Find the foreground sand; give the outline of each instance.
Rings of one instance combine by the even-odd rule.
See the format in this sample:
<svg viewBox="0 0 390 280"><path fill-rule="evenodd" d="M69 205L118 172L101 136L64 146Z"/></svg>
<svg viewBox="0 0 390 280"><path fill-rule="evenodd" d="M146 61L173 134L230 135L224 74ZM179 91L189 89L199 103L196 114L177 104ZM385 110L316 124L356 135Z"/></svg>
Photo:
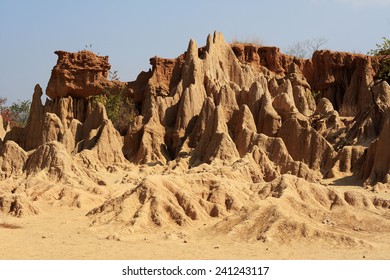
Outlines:
<svg viewBox="0 0 390 280"><path fill-rule="evenodd" d="M41 202L42 214L23 218L1 217L1 221L21 227L19 228L0 228L0 259L129 259L390 259L390 237L387 233L380 234L367 231L359 233L359 237L370 244L359 244L355 246L344 246L332 245L319 239L314 242L308 241L303 238L294 242L285 244L269 241L265 242L240 240L237 236L216 235L210 226L200 221L198 226L190 228L186 227L177 229L162 229L154 233L150 231L132 233L123 231L119 233L115 232L115 227L106 226L97 228L90 227L91 219L85 216L87 210L69 206L53 207Z"/></svg>

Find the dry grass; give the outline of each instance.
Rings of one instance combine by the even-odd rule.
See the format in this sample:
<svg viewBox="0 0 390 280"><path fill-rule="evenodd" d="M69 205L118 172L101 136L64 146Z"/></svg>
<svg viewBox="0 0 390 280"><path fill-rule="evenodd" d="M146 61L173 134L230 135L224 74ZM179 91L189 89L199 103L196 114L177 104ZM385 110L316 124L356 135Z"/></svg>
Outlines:
<svg viewBox="0 0 390 280"><path fill-rule="evenodd" d="M231 42L233 44L248 44L260 46L263 46L264 44L262 40L258 38L251 38L243 39L233 38Z"/></svg>
<svg viewBox="0 0 390 280"><path fill-rule="evenodd" d="M17 225L4 222L2 223L0 223L0 228L13 229L18 229L23 227L18 225Z"/></svg>

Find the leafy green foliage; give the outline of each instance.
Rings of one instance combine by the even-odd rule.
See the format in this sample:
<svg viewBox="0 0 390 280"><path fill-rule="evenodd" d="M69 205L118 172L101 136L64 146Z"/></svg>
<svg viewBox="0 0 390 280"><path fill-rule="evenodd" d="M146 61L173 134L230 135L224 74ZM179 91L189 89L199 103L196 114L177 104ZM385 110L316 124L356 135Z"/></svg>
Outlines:
<svg viewBox="0 0 390 280"><path fill-rule="evenodd" d="M371 55L378 56L382 56L378 67L379 67L376 79L380 80L384 80L390 83L390 39L385 38L387 37L382 37L383 41L382 44L376 44L376 49L372 49L369 53Z"/></svg>
<svg viewBox="0 0 390 280"><path fill-rule="evenodd" d="M377 56L382 55L390 55L390 39L385 38L387 37L382 37L383 41L382 44L376 44L376 49L373 49L368 52L370 53L368 54Z"/></svg>
<svg viewBox="0 0 390 280"><path fill-rule="evenodd" d="M4 123L9 123L11 127L18 126L23 128L26 124L30 111L31 101L29 100L19 100L15 102L10 106L6 106L5 104L7 100L6 98L0 98L0 113L3 119Z"/></svg>
<svg viewBox="0 0 390 280"><path fill-rule="evenodd" d="M111 120L114 126L120 133L121 135L125 135L130 125L134 123L135 118L137 114L135 106L131 98L125 96L124 92L125 88L122 88L119 93L115 94L111 93L110 89L106 89L104 94L95 96L94 95L93 100L99 102L105 106L108 118Z"/></svg>
<svg viewBox="0 0 390 280"><path fill-rule="evenodd" d="M24 127L27 122L29 116L31 104L31 100L17 100L19 101L13 103L9 108L10 112L13 117L16 126L19 126Z"/></svg>

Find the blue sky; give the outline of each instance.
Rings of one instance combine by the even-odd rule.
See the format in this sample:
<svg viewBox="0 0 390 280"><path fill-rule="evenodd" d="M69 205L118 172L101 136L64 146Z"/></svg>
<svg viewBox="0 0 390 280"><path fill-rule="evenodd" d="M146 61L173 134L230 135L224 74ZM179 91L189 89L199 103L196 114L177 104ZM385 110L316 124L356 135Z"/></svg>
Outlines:
<svg viewBox="0 0 390 280"><path fill-rule="evenodd" d="M296 42L324 36L328 41L324 48L343 51L366 52L380 42L383 36L390 37L390 0L298 0L292 1L232 0L201 0L195 1L161 0L149 1L113 0L109 1L91 0L69 0L65 1L51 0L24 1L20 0L0 0L0 96L5 97L11 102L21 99L30 99L33 92L34 85L38 83L45 89L57 57L53 52L57 50L76 51L83 49L85 45L92 44L92 50L103 55L109 55L113 71L117 70L122 81L133 81L141 70L149 70L149 58L156 55L171 58L176 57L185 51L190 38L195 39L199 46L204 45L207 35L215 30L223 32L226 41L260 39L265 45L276 45L283 50Z"/></svg>

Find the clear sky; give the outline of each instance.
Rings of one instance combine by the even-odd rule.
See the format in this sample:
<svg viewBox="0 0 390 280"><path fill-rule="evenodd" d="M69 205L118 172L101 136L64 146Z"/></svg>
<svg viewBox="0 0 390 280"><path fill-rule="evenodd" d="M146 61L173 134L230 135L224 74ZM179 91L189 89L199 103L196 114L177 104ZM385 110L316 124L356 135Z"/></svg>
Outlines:
<svg viewBox="0 0 390 280"><path fill-rule="evenodd" d="M276 45L283 50L296 42L314 38L323 37L329 39L324 48L343 51L352 51L365 53L381 41L381 36L390 37L390 0L276 0L272 1L252 0L200 0L196 1L174 0L145 0L141 1L121 0L45 0L0 0L0 97L7 97L10 102L32 98L34 84L38 83L45 89L57 57L53 52L57 50L78 51L91 44L94 52L110 56L111 70L117 70L122 81L133 81L141 70L149 70L149 58L155 56L174 58L185 51L190 38L195 39L200 47L204 45L207 35L215 30L222 32L227 41L237 40L260 40L267 45Z"/></svg>

